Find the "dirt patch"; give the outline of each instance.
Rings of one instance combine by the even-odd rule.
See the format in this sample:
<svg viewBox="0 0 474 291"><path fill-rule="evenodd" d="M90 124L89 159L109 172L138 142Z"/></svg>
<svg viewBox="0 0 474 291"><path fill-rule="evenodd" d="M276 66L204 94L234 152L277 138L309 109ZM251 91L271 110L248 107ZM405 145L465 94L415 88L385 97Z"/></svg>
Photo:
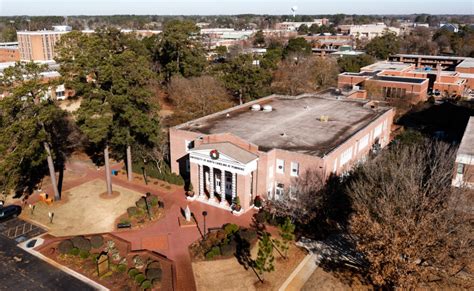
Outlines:
<svg viewBox="0 0 474 291"><path fill-rule="evenodd" d="M319 290L326 291L339 290L343 291L354 290L350 286L342 282L335 277L331 274L318 267L313 273L308 280L303 286L302 291L306 291ZM357 289L360 290L365 290L363 289Z"/></svg>
<svg viewBox="0 0 474 291"><path fill-rule="evenodd" d="M289 259L285 260L274 250L275 262L275 271L273 272L264 274L265 283L261 284L252 269L245 270L238 262L236 258L225 259L213 261L209 261L193 262L192 265L196 283L197 290L277 290L285 281L306 255L304 251L292 244L287 254ZM252 258L255 259L259 248L256 245L252 250Z"/></svg>
<svg viewBox="0 0 474 291"><path fill-rule="evenodd" d="M48 205L44 203L37 203L33 215L28 211L22 212L22 217L33 221L47 227L52 235L59 236L109 232L115 230L115 222L118 217L125 213L128 207L134 206L136 202L143 194L115 185L114 190L123 194L111 199L100 199L100 194L106 190L106 185L104 180L97 179L83 184L64 193L64 197L67 202L55 203ZM53 223L49 223L48 212L54 212L54 218Z"/></svg>
<svg viewBox="0 0 474 291"><path fill-rule="evenodd" d="M112 191L112 193L110 196L107 191L106 191L102 193L98 196L102 199L104 199L108 200L117 198L121 193L118 191Z"/></svg>

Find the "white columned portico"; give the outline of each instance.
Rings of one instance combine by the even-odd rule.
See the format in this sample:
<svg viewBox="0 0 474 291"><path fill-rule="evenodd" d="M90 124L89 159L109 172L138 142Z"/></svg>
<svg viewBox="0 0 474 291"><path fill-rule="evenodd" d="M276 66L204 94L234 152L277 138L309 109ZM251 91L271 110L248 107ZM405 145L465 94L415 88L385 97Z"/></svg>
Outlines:
<svg viewBox="0 0 474 291"><path fill-rule="evenodd" d="M210 200L213 201L215 200L215 193L214 176L214 169L213 167L209 167L209 189Z"/></svg>
<svg viewBox="0 0 474 291"><path fill-rule="evenodd" d="M199 196L200 198L204 198L205 197L204 188L204 174L203 165L198 165L199 169Z"/></svg>
<svg viewBox="0 0 474 291"><path fill-rule="evenodd" d="M221 183L220 190L221 202L220 200L221 205L227 205L227 202L225 198L225 191L226 181L225 174L225 170L221 169Z"/></svg>
<svg viewBox="0 0 474 291"><path fill-rule="evenodd" d="M236 173L231 173L232 175L232 205L234 202L234 200L236 196Z"/></svg>

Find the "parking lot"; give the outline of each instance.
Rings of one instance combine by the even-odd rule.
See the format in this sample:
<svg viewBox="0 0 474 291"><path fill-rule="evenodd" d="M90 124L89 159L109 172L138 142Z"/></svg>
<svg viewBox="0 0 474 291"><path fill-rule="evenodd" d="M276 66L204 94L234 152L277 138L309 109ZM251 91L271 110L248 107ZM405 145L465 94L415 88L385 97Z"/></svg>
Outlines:
<svg viewBox="0 0 474 291"><path fill-rule="evenodd" d="M17 244L24 241L41 234L46 231L38 226L18 218L0 222L0 278L9 278L5 280L0 280L0 290L94 290L94 288L47 263L18 247Z"/></svg>
<svg viewBox="0 0 474 291"><path fill-rule="evenodd" d="M5 237L9 239L13 240L17 243L19 243L46 232L45 230L38 226L29 222L23 220L19 218L14 218L6 221L0 222L0 234Z"/></svg>

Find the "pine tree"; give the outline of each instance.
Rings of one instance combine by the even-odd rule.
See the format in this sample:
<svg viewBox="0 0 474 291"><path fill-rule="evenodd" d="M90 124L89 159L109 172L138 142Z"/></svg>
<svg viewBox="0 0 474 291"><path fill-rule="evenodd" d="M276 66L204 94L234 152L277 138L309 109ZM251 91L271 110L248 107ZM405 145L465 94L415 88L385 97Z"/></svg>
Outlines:
<svg viewBox="0 0 474 291"><path fill-rule="evenodd" d="M54 82L47 81L40 74L48 69L44 66L31 62L29 63L18 63L14 66L5 69L0 84L6 96L0 102L0 179L3 185L3 191L31 192L38 182L49 172L51 179L55 200L60 200L60 195L56 179L54 159L62 172L66 157L70 151L71 143L69 139L71 132L70 124L67 118L67 113L60 109L50 95L49 91Z"/></svg>
<svg viewBox="0 0 474 291"><path fill-rule="evenodd" d="M295 232L295 226L291 221L289 217L286 217L285 222L281 225L279 227L280 230L279 233L282 239L282 241L280 245L287 258L288 255L289 243L295 239L294 230Z"/></svg>
<svg viewBox="0 0 474 291"><path fill-rule="evenodd" d="M258 245L259 247L257 257L255 261L255 267L259 274L262 275L266 272L270 272L274 271L274 264L273 245L269 233L264 232L259 241ZM264 281L260 278L259 278L262 282Z"/></svg>
<svg viewBox="0 0 474 291"><path fill-rule="evenodd" d="M153 78L153 74L150 68L150 56L144 44L137 40L134 35L125 35L114 29L105 29L92 34L85 34L74 32L67 34L59 43L57 60L61 66L61 72L78 97L82 97L81 105L76 116L76 122L89 141L89 152L94 161L99 165L105 163L106 170L107 192L112 194L111 174L109 160L109 155L118 160L126 160L129 180L132 176L132 144L138 148L152 150L159 143L160 133L158 118L156 114L158 109L151 101L150 83Z"/></svg>

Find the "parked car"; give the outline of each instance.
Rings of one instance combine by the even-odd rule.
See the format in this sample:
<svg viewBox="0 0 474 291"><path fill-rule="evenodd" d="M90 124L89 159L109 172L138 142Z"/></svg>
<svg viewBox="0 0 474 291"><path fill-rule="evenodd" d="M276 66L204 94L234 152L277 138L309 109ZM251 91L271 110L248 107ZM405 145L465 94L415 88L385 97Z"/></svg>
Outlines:
<svg viewBox="0 0 474 291"><path fill-rule="evenodd" d="M8 205L10 206L1 207L0 210L0 221L6 220L8 219L17 217L21 213L22 209L20 206L14 205Z"/></svg>

